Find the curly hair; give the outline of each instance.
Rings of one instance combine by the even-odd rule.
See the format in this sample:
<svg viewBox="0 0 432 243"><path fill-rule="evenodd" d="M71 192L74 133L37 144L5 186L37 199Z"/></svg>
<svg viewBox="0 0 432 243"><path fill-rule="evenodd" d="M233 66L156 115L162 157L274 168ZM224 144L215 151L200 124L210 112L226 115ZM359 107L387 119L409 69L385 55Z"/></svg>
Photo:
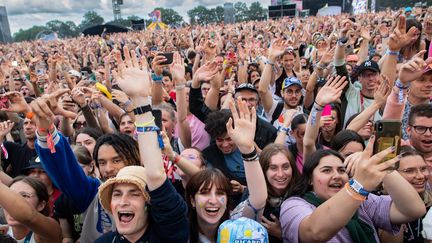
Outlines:
<svg viewBox="0 0 432 243"><path fill-rule="evenodd" d="M228 110L218 110L220 111L215 111L210 113L207 118L205 124L205 129L208 134L213 138L221 137L227 133L226 124L231 116L231 112Z"/></svg>

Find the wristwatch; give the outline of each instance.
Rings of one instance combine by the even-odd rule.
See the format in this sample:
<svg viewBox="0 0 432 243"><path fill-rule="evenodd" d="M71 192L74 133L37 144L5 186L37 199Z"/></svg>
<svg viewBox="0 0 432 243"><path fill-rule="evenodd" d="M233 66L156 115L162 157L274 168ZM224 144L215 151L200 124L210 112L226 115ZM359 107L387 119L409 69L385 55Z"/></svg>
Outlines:
<svg viewBox="0 0 432 243"><path fill-rule="evenodd" d="M349 182L350 187L355 191L361 195L367 197L369 194L369 192L365 190L363 186L356 180L354 179L350 179Z"/></svg>

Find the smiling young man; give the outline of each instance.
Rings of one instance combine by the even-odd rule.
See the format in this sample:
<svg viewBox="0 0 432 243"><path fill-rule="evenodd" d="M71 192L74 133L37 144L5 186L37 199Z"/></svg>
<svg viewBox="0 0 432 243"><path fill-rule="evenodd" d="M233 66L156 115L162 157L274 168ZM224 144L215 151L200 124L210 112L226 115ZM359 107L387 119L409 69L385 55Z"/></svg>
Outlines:
<svg viewBox="0 0 432 243"><path fill-rule="evenodd" d="M167 230L166 226L169 225L187 224L186 220L179 220L185 212L185 203L171 187L167 185L163 185L156 190L147 192L146 187L145 168L140 166L128 166L120 170L116 177L110 179L100 186L99 191L99 196L102 207L113 215L116 226L116 231L105 234L94 242L162 242L160 235L175 235L175 233ZM163 224L160 223L161 219L165 220Z"/></svg>

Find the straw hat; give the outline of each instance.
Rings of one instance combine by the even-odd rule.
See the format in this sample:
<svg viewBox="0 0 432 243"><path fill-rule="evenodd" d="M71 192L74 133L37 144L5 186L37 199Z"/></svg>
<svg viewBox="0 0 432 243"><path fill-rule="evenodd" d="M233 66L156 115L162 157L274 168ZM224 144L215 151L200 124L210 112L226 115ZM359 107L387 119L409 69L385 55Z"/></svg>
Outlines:
<svg viewBox="0 0 432 243"><path fill-rule="evenodd" d="M146 201L147 201L151 198L146 190L145 168L140 166L126 166L119 171L116 177L108 179L108 180L99 186L99 197L102 207L106 210L112 214L111 208L110 206L113 188L115 184L133 184L137 186L142 192Z"/></svg>

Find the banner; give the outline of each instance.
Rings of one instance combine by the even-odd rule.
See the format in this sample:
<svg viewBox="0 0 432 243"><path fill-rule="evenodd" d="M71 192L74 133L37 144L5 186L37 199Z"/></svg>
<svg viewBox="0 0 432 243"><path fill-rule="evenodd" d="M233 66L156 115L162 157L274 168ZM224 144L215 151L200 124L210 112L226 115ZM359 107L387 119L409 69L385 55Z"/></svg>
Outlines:
<svg viewBox="0 0 432 243"><path fill-rule="evenodd" d="M353 0L352 6L353 8L353 13L355 14L359 14L366 13L367 11L367 6L368 0Z"/></svg>
<svg viewBox="0 0 432 243"><path fill-rule="evenodd" d="M371 12L374 13L375 13L376 9L376 0L372 0L371 3Z"/></svg>

